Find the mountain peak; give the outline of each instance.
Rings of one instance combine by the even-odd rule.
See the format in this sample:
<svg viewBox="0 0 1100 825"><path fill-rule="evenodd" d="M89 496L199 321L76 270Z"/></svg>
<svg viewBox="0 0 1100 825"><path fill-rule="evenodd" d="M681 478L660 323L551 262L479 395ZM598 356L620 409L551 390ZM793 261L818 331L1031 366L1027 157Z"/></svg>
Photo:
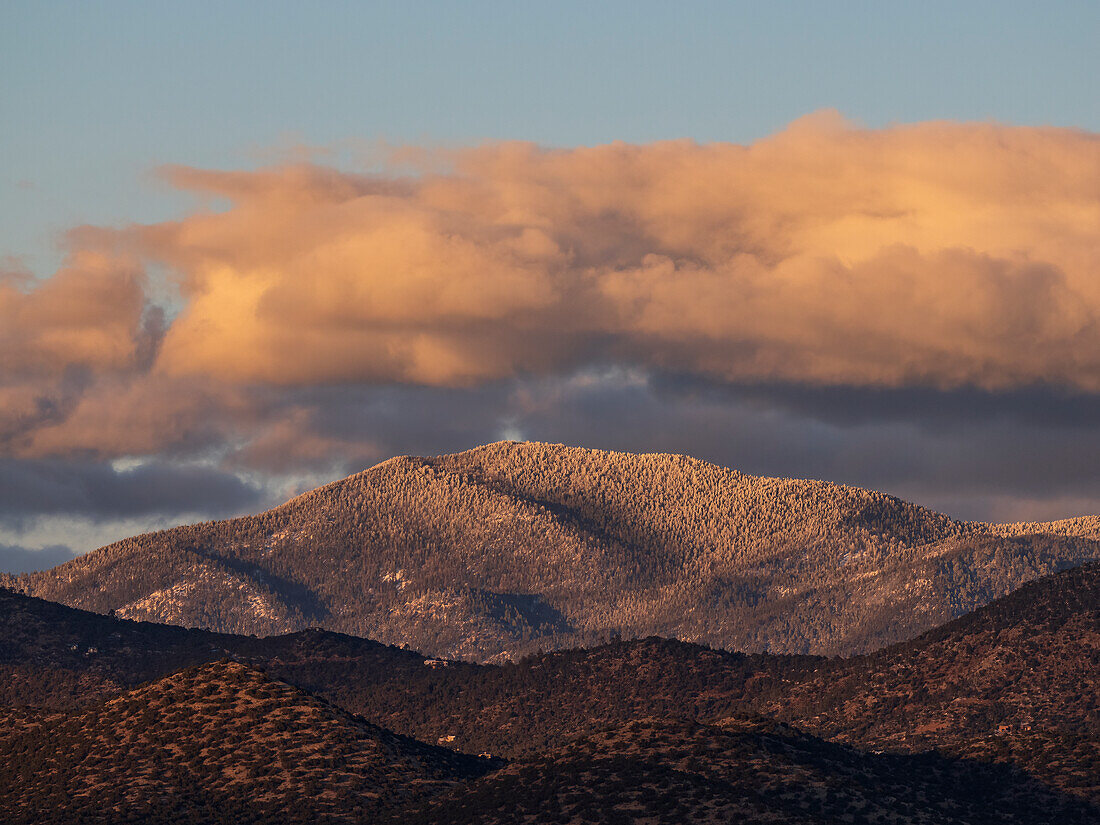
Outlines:
<svg viewBox="0 0 1100 825"><path fill-rule="evenodd" d="M883 493L821 481L751 476L683 455L622 453L535 442L501 441L456 454L430 457L400 456L310 492L258 516L184 527L126 540L49 571L16 579L22 591L103 613L241 633L277 633L317 626L416 647L441 657L486 659L606 640L613 633L628 636L662 635L751 651L836 654L862 651L915 635L1002 595L1032 578L1100 556L1100 543L1067 527L1038 532L961 522Z"/></svg>

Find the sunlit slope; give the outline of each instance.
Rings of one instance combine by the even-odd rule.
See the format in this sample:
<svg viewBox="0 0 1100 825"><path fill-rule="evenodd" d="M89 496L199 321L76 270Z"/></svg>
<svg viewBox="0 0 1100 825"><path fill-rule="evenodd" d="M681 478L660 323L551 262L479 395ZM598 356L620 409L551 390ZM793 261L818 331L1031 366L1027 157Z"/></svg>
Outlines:
<svg viewBox="0 0 1100 825"><path fill-rule="evenodd" d="M1074 517L1053 522L1033 523L1020 523L991 526L995 532L1006 535L1016 535L1040 532L1096 539L1100 539L1100 515Z"/></svg>
<svg viewBox="0 0 1100 825"><path fill-rule="evenodd" d="M243 633L272 633L319 625L443 655L479 658L598 641L615 631L625 636L659 634L752 651L844 653L868 649L916 634L1007 593L1028 580L1100 556L1100 543L1090 537L966 524L880 493L825 482L753 477L683 456L615 453L543 444L506 442L438 458L398 457L257 516L184 527L129 539L49 571L22 576L14 584L26 593L88 609L130 617Z"/></svg>

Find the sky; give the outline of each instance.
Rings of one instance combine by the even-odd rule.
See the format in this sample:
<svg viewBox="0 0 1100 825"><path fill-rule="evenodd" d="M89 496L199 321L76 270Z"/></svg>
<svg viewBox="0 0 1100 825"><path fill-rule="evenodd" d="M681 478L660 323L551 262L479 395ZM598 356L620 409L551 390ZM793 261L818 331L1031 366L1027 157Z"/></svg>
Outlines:
<svg viewBox="0 0 1100 825"><path fill-rule="evenodd" d="M4 3L0 18L0 570L40 566L146 529L264 509L297 492L397 454L450 452L509 437L623 450L682 452L756 474L822 478L884 490L961 518L1015 521L1100 513L1100 94L1100 7L1095 3L239 3Z"/></svg>

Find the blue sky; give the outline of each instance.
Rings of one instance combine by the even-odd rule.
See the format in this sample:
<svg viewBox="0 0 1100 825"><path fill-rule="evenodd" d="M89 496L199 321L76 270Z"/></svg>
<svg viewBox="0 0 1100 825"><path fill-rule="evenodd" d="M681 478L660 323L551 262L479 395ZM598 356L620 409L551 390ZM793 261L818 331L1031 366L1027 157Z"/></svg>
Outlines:
<svg viewBox="0 0 1100 825"><path fill-rule="evenodd" d="M83 223L112 225L160 220L186 209L188 202L148 174L162 162L235 169L262 165L293 144L330 145L349 139L462 144L489 139L522 139L560 146L687 137L702 141L750 142L809 112L830 106L871 126L933 119L984 120L1099 129L1100 4L1094 2L572 3L9 2L0 11L0 253L18 256L38 275L49 274L58 262L54 240L68 227Z"/></svg>

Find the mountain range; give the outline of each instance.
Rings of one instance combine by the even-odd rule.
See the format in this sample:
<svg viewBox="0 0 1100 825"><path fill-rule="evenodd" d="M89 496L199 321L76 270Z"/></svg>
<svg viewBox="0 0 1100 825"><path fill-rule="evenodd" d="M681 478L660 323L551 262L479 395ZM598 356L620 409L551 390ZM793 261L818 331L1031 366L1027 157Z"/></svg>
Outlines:
<svg viewBox="0 0 1100 825"><path fill-rule="evenodd" d="M395 458L255 516L181 527L124 540L48 570L3 578L0 582L21 592L100 613L234 634L270 635L316 627L411 647L433 656L485 662L518 658L530 653L656 635L746 652L852 656L908 639L1011 592L1027 581L1100 557L1100 517L1041 524L998 525L963 522L881 493L826 482L755 477L684 456L618 453L535 443L501 442L455 455Z"/></svg>
<svg viewBox="0 0 1100 825"><path fill-rule="evenodd" d="M1091 563L1037 580L960 619L878 652L841 659L816 656L732 653L674 640L650 638L529 656L521 661L490 665L426 658L409 650L318 629L265 639L137 622L77 610L9 591L0 591L0 714L0 819L13 822L396 822L415 823L536 822L689 822L1091 823L1100 820L1100 667L1100 563Z"/></svg>

